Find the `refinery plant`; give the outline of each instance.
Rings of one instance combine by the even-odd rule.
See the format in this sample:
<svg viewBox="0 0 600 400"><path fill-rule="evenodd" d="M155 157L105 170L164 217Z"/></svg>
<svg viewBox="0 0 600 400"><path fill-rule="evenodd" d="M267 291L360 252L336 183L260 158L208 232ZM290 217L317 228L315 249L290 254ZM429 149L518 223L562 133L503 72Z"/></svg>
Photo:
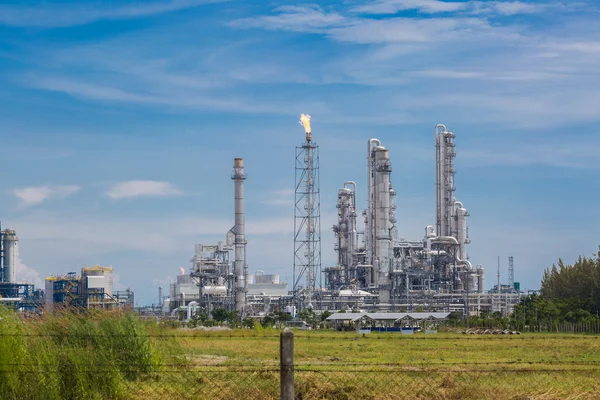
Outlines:
<svg viewBox="0 0 600 400"><path fill-rule="evenodd" d="M0 304L8 305L20 311L27 311L38 312L43 310L51 312L55 306L64 307L93 308L110 309L128 307L133 308L133 292L128 289L124 291L113 291L113 285L112 268L97 266L90 268L82 268L80 278L74 273L70 273L64 276L53 276L46 278L45 291L37 288L31 283L17 283L17 264L19 257L18 238L15 231L10 229L0 229Z"/></svg>
<svg viewBox="0 0 600 400"><path fill-rule="evenodd" d="M322 268L321 261L319 147L313 140L310 115L302 114L300 120L305 132L305 141L295 149L295 184L293 282L289 292L277 275L247 274L244 205L244 164L241 158L234 159L232 179L234 183L234 226L226 235L225 241L212 245L196 245L190 274L182 272L170 286L166 296L159 287L159 308L163 314L185 316L186 320L200 310L210 313L215 308L238 311L240 316L259 317L275 309L295 315L301 309L359 312L366 311L412 312L418 310L445 312L460 311L475 315L482 311L497 312L508 315L521 296L518 282L514 282L514 263L510 256L509 285L501 285L499 263L497 285L487 293L484 289L484 267L478 264L472 265L468 252L469 238L467 208L455 196L455 133L439 123L434 130L436 207L434 224L425 226L423 238L408 241L400 235L396 215L395 191L392 186L392 164L390 152L378 138L367 139L367 186L364 190L365 210L358 209L359 189L354 181L346 181L338 192L337 208L338 220L333 229L337 261L335 265Z"/></svg>
<svg viewBox="0 0 600 400"><path fill-rule="evenodd" d="M361 189L352 179L343 183L337 193L337 222L327 234L334 234L336 259L335 265L322 266L319 163L319 147L313 139L310 116L302 113L300 123L304 129L304 141L295 151L295 187L293 247L293 280L290 287L275 274L265 274L262 270L249 275L246 254L244 199L244 185L246 178L243 158L234 158L232 175L234 203L233 226L217 244L196 244L189 271L182 269L163 295L163 287L159 287L159 303L152 313L189 318L199 312L209 313L216 308L239 312L239 317L260 317L272 311L285 311L293 315L304 309L356 312L412 312L419 311L442 312L461 311L475 316L482 311L509 314L521 297L519 283L514 281L514 259L509 257L509 285L500 284L500 263L498 259L497 285L489 291L484 291L484 267L470 261L468 249L470 243L467 207L455 197L456 134L441 124L434 127L435 173L435 208L433 224L424 227L424 237L408 240L401 235L402 222L396 218L396 194L392 185L392 153L378 138L367 139L366 165L367 185ZM46 278L45 291L37 290L30 283L17 283L18 239L15 230L0 228L0 301L22 310L37 310L43 307L49 312L58 306L107 309L133 307L133 291L113 291L112 267L82 268L79 277L75 272ZM360 199L365 199L364 209L358 205Z"/></svg>

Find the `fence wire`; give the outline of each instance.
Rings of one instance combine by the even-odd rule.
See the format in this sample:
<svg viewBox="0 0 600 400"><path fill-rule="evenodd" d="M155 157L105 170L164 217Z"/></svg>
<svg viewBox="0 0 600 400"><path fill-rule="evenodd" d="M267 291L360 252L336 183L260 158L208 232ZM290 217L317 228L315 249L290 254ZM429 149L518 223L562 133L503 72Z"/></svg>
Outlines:
<svg viewBox="0 0 600 400"><path fill-rule="evenodd" d="M279 360L273 353L270 358L236 357L233 341L237 340L236 346L262 346L278 347L277 336L244 338L235 336L169 335L140 336L122 335L58 335L0 335L0 399L122 399L126 400L175 399L280 399ZM346 361L335 358L319 360L297 357L294 369L296 399L378 399L596 399L600 398L600 362L585 360L510 361L494 362L479 361L467 362L402 362ZM329 350L336 336L295 337L298 352L306 355L310 350L306 343L315 342ZM232 339L217 349L212 340ZM342 343L355 342L353 338L336 337ZM456 343L465 339L445 338Z"/></svg>

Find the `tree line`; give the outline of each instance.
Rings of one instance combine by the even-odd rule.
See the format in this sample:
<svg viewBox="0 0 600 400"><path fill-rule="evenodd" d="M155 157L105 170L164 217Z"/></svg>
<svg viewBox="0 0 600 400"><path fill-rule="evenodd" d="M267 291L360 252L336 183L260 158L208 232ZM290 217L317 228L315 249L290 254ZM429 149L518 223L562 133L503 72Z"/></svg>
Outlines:
<svg viewBox="0 0 600 400"><path fill-rule="evenodd" d="M522 298L509 317L503 317L500 312L492 313L483 313L479 316L470 318L470 326L491 326L505 328L516 328L521 329L531 327L551 331L566 324L577 324L581 326L596 327L600 326L600 247L599 252L591 257L579 257L574 264L565 264L562 259L544 271L539 293L532 293Z"/></svg>

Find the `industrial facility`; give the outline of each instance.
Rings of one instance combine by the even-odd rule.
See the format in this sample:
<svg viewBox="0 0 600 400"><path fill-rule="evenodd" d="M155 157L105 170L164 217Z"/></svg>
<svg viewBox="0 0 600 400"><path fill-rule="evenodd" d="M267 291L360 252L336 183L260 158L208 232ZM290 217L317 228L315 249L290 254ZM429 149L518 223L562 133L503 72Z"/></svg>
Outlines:
<svg viewBox="0 0 600 400"><path fill-rule="evenodd" d="M100 309L133 308L134 302L134 293L129 289L122 291L113 291L113 271L112 267L95 266L88 268L82 268L79 278L74 271L64 275L47 277L45 281L45 310L50 313L56 307L70 307L86 309Z"/></svg>
<svg viewBox="0 0 600 400"><path fill-rule="evenodd" d="M468 311L472 315L484 310L508 315L520 297L518 283L502 287L499 281L495 290L486 293L484 289L484 268L480 264L473 267L468 254L469 239L467 220L469 213L463 204L455 198L455 134L440 123L434 130L435 170L435 224L426 226L424 237L417 240L408 240L400 236L395 211L395 192L392 187L392 164L389 150L377 138L367 140L367 186L365 192L367 207L361 212L357 207L358 188L354 181L347 181L338 192L338 222L333 228L337 265L322 269L325 281L322 290L315 290L314 281L307 279L303 289L295 279L294 295L299 308L312 307L333 310L412 311L417 308L432 311ZM307 221L319 217L319 210L306 203L298 205L299 194L304 194L303 185L297 184L296 210L307 210ZM310 232L310 228L319 226L308 223L309 228L307 236L320 237L319 232ZM363 218L364 230L360 231L357 220L359 213ZM514 268L511 256L509 274L514 282ZM306 248L305 257L317 260L311 253L312 249ZM314 249L320 248L320 242L308 240ZM307 170L319 168L307 161L305 166ZM308 190L319 193L319 187ZM320 269L320 265L314 264L312 269Z"/></svg>
<svg viewBox="0 0 600 400"><path fill-rule="evenodd" d="M299 122L304 127L305 141L296 148L295 165L294 252L292 287L287 291L287 283L279 282L279 275L266 275L261 271L249 276L247 267L244 208L244 164L241 158L234 159L232 179L234 183L234 227L226 234L225 241L212 245L196 244L189 274L183 270L170 285L168 294L164 297L159 287L159 308L166 314L191 316L199 310L209 312L215 308L238 311L241 316L260 316L276 309L292 313L304 309L362 312L413 312L417 310L436 312L460 311L475 315L482 311L497 312L508 315L521 296L518 282L514 282L514 264L510 258L509 285L500 285L500 270L496 287L487 293L484 289L484 267L478 264L472 265L469 255L468 209L455 196L455 133L440 124L434 130L436 209L434 223L425 227L423 238L408 241L400 235L396 215L395 191L392 186L392 159L390 150L377 138L367 140L366 166L367 186L364 190L365 208L360 210L358 203L360 189L354 181L346 181L338 192L338 221L333 227L337 264L322 268L321 257L319 147L313 139L310 115L302 114Z"/></svg>
<svg viewBox="0 0 600 400"><path fill-rule="evenodd" d="M43 294L39 291L36 291L34 285L30 283L17 283L17 265L19 258L19 240L15 230L9 229L2 229L0 225L0 304L8 305L22 311L29 310L29 311L36 310L41 303Z"/></svg>

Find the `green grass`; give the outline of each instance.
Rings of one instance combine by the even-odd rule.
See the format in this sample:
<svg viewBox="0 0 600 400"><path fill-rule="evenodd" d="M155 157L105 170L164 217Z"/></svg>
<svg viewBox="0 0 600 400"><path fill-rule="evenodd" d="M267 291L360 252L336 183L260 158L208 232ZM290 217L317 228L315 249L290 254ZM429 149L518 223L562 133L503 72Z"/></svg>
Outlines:
<svg viewBox="0 0 600 400"><path fill-rule="evenodd" d="M82 314L66 311L59 311L44 318L23 319L12 311L0 308L0 399L101 399L125 397L128 392L128 382L159 370L163 357L153 349L144 326L131 315L114 312L89 312Z"/></svg>
<svg viewBox="0 0 600 400"><path fill-rule="evenodd" d="M195 399L202 398L225 399L277 399L279 395L279 332L271 329L209 332L168 328L155 323L141 322L129 313L85 313L59 312L40 319L27 319L4 309L0 311L0 399ZM593 399L600 398L600 337L589 335L537 334L509 335L463 335L450 333L403 335L396 333L376 333L361 335L349 332L313 331L295 331L295 377L297 398L302 399Z"/></svg>
<svg viewBox="0 0 600 400"><path fill-rule="evenodd" d="M493 335L485 336L450 334L404 336L396 333L374 333L363 336L357 334L321 331L296 331L295 338L296 390L300 399L395 399L406 398L463 399L600 399L600 339L596 336L551 334ZM228 332L207 332L173 331L174 337L154 339L161 341L178 341L188 361L187 373L203 377L194 387L197 392L217 398L278 398L279 332L271 330L255 331L241 330ZM179 395L188 398L189 388L179 385Z"/></svg>

